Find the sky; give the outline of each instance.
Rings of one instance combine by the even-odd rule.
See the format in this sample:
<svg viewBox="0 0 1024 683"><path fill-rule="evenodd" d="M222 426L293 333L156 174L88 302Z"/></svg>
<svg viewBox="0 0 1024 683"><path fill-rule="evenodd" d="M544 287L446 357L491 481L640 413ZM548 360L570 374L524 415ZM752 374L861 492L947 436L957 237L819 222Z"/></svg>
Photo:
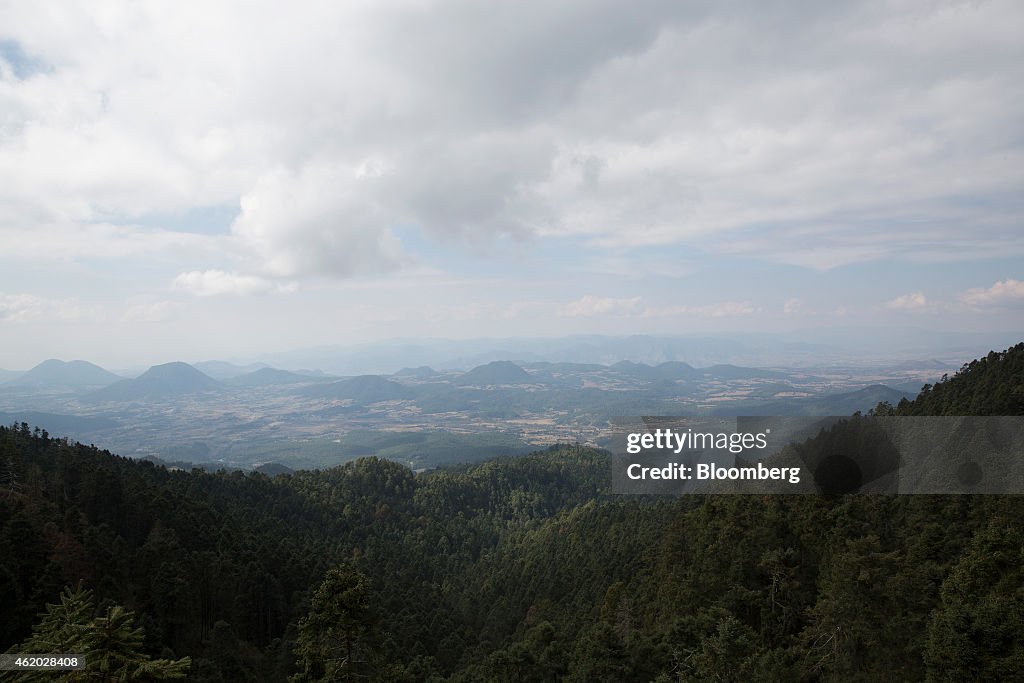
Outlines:
<svg viewBox="0 0 1024 683"><path fill-rule="evenodd" d="M25 369L48 357L89 359L112 367L182 359L237 358L286 349L393 338L776 332L856 325L906 325L933 330L993 332L1024 329L1024 9L1020 2L667 2L541 1L207 2L0 2L0 368Z"/></svg>

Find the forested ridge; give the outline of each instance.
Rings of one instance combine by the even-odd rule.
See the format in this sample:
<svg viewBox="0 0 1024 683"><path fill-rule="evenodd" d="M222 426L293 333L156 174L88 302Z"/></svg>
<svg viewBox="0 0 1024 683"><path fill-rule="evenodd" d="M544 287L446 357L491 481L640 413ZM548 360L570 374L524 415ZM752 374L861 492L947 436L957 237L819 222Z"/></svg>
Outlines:
<svg viewBox="0 0 1024 683"><path fill-rule="evenodd" d="M966 363L952 379L946 376L934 385L925 385L914 401L904 400L894 407L882 405L875 411L881 414L892 414L902 416L991 415L1024 415L1024 341L1002 352L993 351L983 358Z"/></svg>
<svg viewBox="0 0 1024 683"><path fill-rule="evenodd" d="M47 435L24 424L0 429L0 650L24 652L21 644L44 641L46 604L73 603L92 626L109 617L115 607L134 614L141 679L168 677L187 666L189 680L594 681L867 680L994 681L1024 680L1024 502L1019 496L717 496L647 499L611 496L607 454L574 446L417 474L396 462L367 458L328 470L277 475L174 471ZM1024 343L974 362L909 402L876 407L877 414L1024 414Z"/></svg>

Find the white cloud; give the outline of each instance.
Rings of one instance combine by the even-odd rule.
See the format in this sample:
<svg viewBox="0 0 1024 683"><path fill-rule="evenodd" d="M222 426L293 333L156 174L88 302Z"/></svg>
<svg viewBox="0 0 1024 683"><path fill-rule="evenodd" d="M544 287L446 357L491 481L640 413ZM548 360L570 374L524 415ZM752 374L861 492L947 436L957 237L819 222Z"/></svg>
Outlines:
<svg viewBox="0 0 1024 683"><path fill-rule="evenodd" d="M268 275L279 277L293 277L307 275L328 275L345 276L390 270L402 263L403 257L399 242L386 226L388 222L381 207L371 199L381 172L367 173L365 162L358 167L317 164L305 167L298 173L278 169L263 175L241 201L241 213L232 226L232 231L257 258L255 267Z"/></svg>
<svg viewBox="0 0 1024 683"><path fill-rule="evenodd" d="M562 309L562 314L570 317L591 316L626 315L638 312L642 308L641 297L625 298L598 297L591 295L586 295L578 300L566 304Z"/></svg>
<svg viewBox="0 0 1024 683"><path fill-rule="evenodd" d="M783 314L790 315L801 313L803 311L804 307L803 301L797 298L790 298L784 302L783 309Z"/></svg>
<svg viewBox="0 0 1024 683"><path fill-rule="evenodd" d="M460 306L429 310L424 312L428 319L432 319L438 323L443 323L447 320L470 321L505 321L523 318L533 318L547 311L550 307L540 302L530 301L513 301L500 303L490 302L476 302Z"/></svg>
<svg viewBox="0 0 1024 683"><path fill-rule="evenodd" d="M197 296L266 294L271 292L294 291L295 284L282 284L263 278L247 275L243 275L216 270L192 271L179 274L172 283L172 289L189 293Z"/></svg>
<svg viewBox="0 0 1024 683"><path fill-rule="evenodd" d="M81 305L74 299L52 299L23 293L17 294L8 294L0 293L0 324L7 322L17 323L31 321L71 321L91 317L98 319L98 311Z"/></svg>
<svg viewBox="0 0 1024 683"><path fill-rule="evenodd" d="M0 25L43 70L24 77L0 69L0 238L12 245L31 232L37 245L54 244L55 258L171 252L184 269L195 268L180 244L210 241L131 228L140 217L202 206L241 205L243 214L217 244L231 265L250 276L337 277L394 269L407 262L393 229L411 225L450 242L484 243L497 237L579 236L593 249L672 244L822 269L883 258L941 260L1024 253L1018 236L1024 156L1018 133L1024 95L1024 44L1018 38L1024 8L1018 3L826 3L795 9L692 4L554 3L537 1L484 10L472 3L330 3L290 6L228 2L124 5L15 3L0 7Z"/></svg>
<svg viewBox="0 0 1024 683"><path fill-rule="evenodd" d="M732 317L751 315L759 310L749 302L726 302L704 305L688 306L684 305L649 308L644 311L644 317L686 317L691 316L715 318Z"/></svg>
<svg viewBox="0 0 1024 683"><path fill-rule="evenodd" d="M1012 278L994 283L990 288L972 288L958 296L961 301L971 306L980 307L994 307L1012 305L1019 305L1024 303L1024 282Z"/></svg>
<svg viewBox="0 0 1024 683"><path fill-rule="evenodd" d="M578 317L637 316L647 318L667 318L691 316L709 318L718 318L744 316L757 312L757 308L749 302L724 302L702 305L674 305L660 306L645 304L640 297L627 298L601 297L586 295L561 307L560 312L562 316Z"/></svg>
<svg viewBox="0 0 1024 683"><path fill-rule="evenodd" d="M926 296L920 292L915 292L899 296L887 302L885 307L895 310L914 310L926 308L928 303Z"/></svg>

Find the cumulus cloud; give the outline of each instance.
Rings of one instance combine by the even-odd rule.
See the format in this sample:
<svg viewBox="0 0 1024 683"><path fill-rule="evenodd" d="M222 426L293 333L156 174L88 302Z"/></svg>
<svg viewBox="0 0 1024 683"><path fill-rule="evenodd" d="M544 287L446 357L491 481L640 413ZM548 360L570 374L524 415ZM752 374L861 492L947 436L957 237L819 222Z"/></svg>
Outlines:
<svg viewBox="0 0 1024 683"><path fill-rule="evenodd" d="M249 295L283 291L294 291L295 285L291 284L283 285L267 279L249 275L243 275L216 270L194 271L182 273L175 278L172 284L172 289L189 293L198 296L233 295Z"/></svg>
<svg viewBox="0 0 1024 683"><path fill-rule="evenodd" d="M915 292L899 296L887 302L885 307L895 310L915 310L925 308L928 304L926 296L920 292Z"/></svg>
<svg viewBox="0 0 1024 683"><path fill-rule="evenodd" d="M961 294L959 298L962 302L975 307L992 307L1016 305L1024 304L1024 282L1013 279L1007 279L995 283L990 288L972 288Z"/></svg>
<svg viewBox="0 0 1024 683"><path fill-rule="evenodd" d="M537 2L492 7L472 3L329 3L292 6L252 3L61 5L59 22L44 3L11 3L0 8L0 24L33 70L2 65L0 80L0 237L12 244L31 227L39 242L71 244L72 257L96 251L121 254L179 249L165 233L130 228L146 216L203 206L238 205L242 214L217 244L245 275L265 278L340 277L395 269L408 261L394 230L409 225L448 243L575 236L594 250L674 244L821 269L876 259L945 260L1024 253L1018 234L1024 163L1019 127L1024 90L1024 47L1018 31L1024 7L1009 0L986 3L821 3L790 8L696 3ZM94 229L105 221L126 232Z"/></svg>
<svg viewBox="0 0 1024 683"><path fill-rule="evenodd" d="M255 268L276 277L292 277L306 275L327 275L346 276L394 269L403 259L399 242L387 227L380 207L370 199L381 172L371 161L355 167L319 164L307 167L298 173L278 169L262 176L241 200L241 212L230 229L257 258ZM255 278L249 278L248 283L258 282Z"/></svg>

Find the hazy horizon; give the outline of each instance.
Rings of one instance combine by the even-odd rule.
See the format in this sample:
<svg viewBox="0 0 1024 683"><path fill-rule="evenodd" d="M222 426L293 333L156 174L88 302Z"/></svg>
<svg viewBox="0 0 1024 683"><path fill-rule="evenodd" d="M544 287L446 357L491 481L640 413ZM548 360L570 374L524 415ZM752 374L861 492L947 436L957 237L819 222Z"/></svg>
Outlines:
<svg viewBox="0 0 1024 683"><path fill-rule="evenodd" d="M623 360L654 365L668 361L682 361L698 367L724 363L764 367L821 367L846 363L882 366L905 361L940 360L957 366L992 350L1000 351L1024 339L1024 332L984 333L943 333L917 328L845 327L775 334L755 333L672 335L586 335L453 338L431 337L398 337L357 344L332 344L273 350L246 356L239 355L153 356L133 363L118 355L86 356L77 352L62 356L39 356L27 365L18 366L0 363L0 371L22 373L48 360L86 361L126 376L134 376L153 366L178 361L200 366L204 363L223 362L238 366L263 365L288 370L322 371L333 374L391 374L401 369L426 365L442 370L464 370L496 360L523 362L574 362L610 365ZM869 339L885 339L885 348L869 348Z"/></svg>

